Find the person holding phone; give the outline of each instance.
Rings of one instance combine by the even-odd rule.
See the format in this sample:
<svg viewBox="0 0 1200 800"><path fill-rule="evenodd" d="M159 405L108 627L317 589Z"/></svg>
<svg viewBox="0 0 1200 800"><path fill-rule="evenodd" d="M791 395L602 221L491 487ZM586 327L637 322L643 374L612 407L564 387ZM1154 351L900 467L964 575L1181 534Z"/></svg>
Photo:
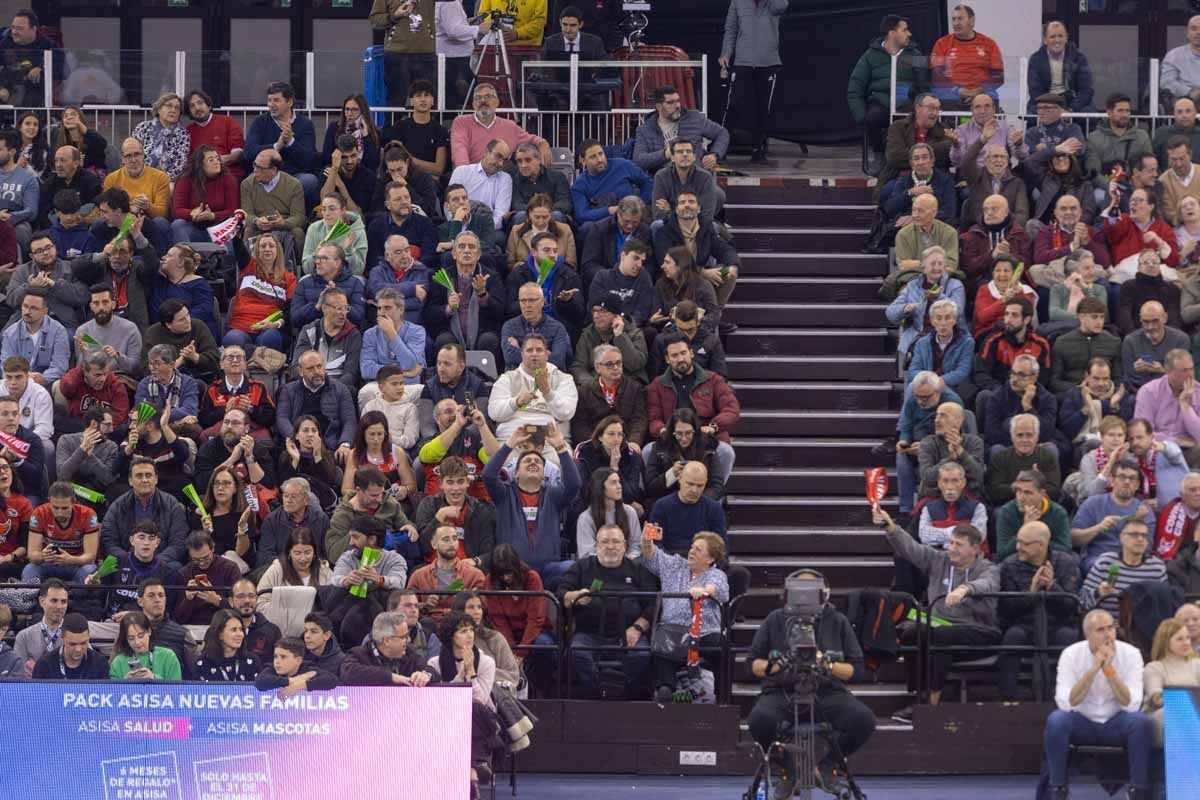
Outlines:
<svg viewBox="0 0 1200 800"><path fill-rule="evenodd" d="M155 646L153 629L145 614L139 611L131 611L122 617L109 666L108 678L116 680L182 680L182 669L176 654L169 648Z"/></svg>

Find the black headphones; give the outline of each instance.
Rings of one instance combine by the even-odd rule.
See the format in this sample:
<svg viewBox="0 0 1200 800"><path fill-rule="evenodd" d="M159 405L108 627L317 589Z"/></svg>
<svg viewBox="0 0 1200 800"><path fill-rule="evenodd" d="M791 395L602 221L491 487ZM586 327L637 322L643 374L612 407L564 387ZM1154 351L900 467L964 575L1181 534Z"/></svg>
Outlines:
<svg viewBox="0 0 1200 800"><path fill-rule="evenodd" d="M824 586L821 596L821 601L823 605L828 604L831 596L831 590L827 578L820 572L812 568L801 568L794 571L787 576L788 578L797 577L803 577L816 578L821 580ZM783 598L786 603L786 589L785 587Z"/></svg>

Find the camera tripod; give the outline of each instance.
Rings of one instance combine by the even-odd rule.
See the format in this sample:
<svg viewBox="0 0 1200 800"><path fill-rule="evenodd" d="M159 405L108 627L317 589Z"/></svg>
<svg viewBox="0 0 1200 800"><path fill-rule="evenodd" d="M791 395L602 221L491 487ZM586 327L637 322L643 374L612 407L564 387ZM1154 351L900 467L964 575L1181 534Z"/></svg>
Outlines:
<svg viewBox="0 0 1200 800"><path fill-rule="evenodd" d="M866 796L858 786L838 743L836 732L824 719L817 720L816 693L811 682L816 675L797 675L796 687L787 694L792 704L793 718L780 725L780 737L787 737L790 733L790 740L778 739L772 742L767 752L762 751L761 745L755 745L760 761L743 800L756 800L758 791L762 787L766 800L774 800L770 763L777 758L783 762L794 780L792 794L802 800L812 800L815 787L841 800L866 800ZM823 758L818 758L818 740L824 745L822 756L841 774L834 785L819 784L816 778L817 768ZM807 714L801 708L807 705Z"/></svg>
<svg viewBox="0 0 1200 800"><path fill-rule="evenodd" d="M483 39L478 59L472 73L472 79L465 95L462 111L466 112L473 96L474 89L477 83L490 49L492 57L492 74L484 73L484 77L496 80L503 79L508 91L509 104L515 104L517 100L509 58L503 31L498 19L493 18L493 26Z"/></svg>

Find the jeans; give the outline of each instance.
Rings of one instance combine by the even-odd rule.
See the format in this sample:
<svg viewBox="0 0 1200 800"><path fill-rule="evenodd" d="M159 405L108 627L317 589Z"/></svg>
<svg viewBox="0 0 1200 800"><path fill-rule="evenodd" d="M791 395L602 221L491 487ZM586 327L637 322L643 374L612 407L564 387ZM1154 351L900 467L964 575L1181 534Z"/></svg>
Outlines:
<svg viewBox="0 0 1200 800"><path fill-rule="evenodd" d="M206 226L196 224L189 220L183 219L177 219L172 221L170 226L173 244L192 242L211 242Z"/></svg>
<svg viewBox="0 0 1200 800"><path fill-rule="evenodd" d="M1054 787L1067 785L1069 768L1069 744L1088 745L1125 746L1129 763L1130 784L1135 788L1146 790L1150 787L1150 760L1152 737L1152 725L1149 717L1139 712L1120 711L1104 723L1097 723L1076 712L1067 712L1060 709L1052 712L1047 721L1044 736L1044 758L1043 771L1048 773L1050 785Z"/></svg>
<svg viewBox="0 0 1200 800"><path fill-rule="evenodd" d="M21 582L31 584L40 583L47 578L58 578L69 582L82 583L86 577L98 569L97 564L93 563L78 565L56 564L37 564L29 563L24 568L21 574Z"/></svg>
<svg viewBox="0 0 1200 800"><path fill-rule="evenodd" d="M222 346L241 346L247 353L252 355L251 345L267 347L286 353L285 346L285 339L281 330L275 329L269 329L256 334L251 334L240 330L230 329L224 335L221 342Z"/></svg>
<svg viewBox="0 0 1200 800"><path fill-rule="evenodd" d="M631 650L625 651L622 656L623 636L619 645L616 638L603 639L593 634L582 632L576 632L571 639L571 648L611 646L613 650L587 650L571 649L571 658L576 680L581 686L590 689L596 689L600 685L597 661L604 659L622 658L627 688L640 688L651 661L648 636L642 636Z"/></svg>
<svg viewBox="0 0 1200 800"><path fill-rule="evenodd" d="M898 490L898 509L900 513L907 514L913 510L914 498L918 485L917 474L917 462L915 458L899 451L896 456L896 466Z"/></svg>
<svg viewBox="0 0 1200 800"><path fill-rule="evenodd" d="M143 227L143 233L160 255L165 254L173 244L171 225L167 219L162 217L146 217Z"/></svg>
<svg viewBox="0 0 1200 800"><path fill-rule="evenodd" d="M722 441L718 441L714 456L715 466L722 483L727 483L735 463L736 453L731 445ZM652 455L656 442L652 440L642 446L642 453L644 462L648 462Z"/></svg>
<svg viewBox="0 0 1200 800"><path fill-rule="evenodd" d="M564 573L574 562L569 561L553 561L543 564L537 571L542 579L544 588L548 591L555 592Z"/></svg>
<svg viewBox="0 0 1200 800"><path fill-rule="evenodd" d="M299 181L304 192L306 214L317 205L318 199L318 195L322 182L316 175L308 173L295 173L293 176Z"/></svg>

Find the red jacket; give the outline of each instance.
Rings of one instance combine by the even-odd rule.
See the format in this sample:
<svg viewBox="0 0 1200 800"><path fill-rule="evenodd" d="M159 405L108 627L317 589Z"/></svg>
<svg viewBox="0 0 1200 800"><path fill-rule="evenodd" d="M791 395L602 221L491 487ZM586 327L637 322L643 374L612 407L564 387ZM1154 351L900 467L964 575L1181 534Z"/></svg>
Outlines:
<svg viewBox="0 0 1200 800"><path fill-rule="evenodd" d="M486 589L487 579L483 572L474 566L466 559L461 559L455 562L454 570L455 578L462 581L462 589ZM427 564L413 571L409 576L407 587L419 591L437 591L436 564ZM438 621L450 610L453 603L453 595L439 595L438 607L429 612L429 616Z"/></svg>
<svg viewBox="0 0 1200 800"><path fill-rule="evenodd" d="M691 403L702 425L715 424L718 428L718 437L725 442L730 441L730 431L740 418L740 405L735 394L721 375L696 367L697 378L690 395ZM656 439L669 422L676 408L677 402L676 392L669 370L657 378L647 387L646 401L650 436Z"/></svg>
<svg viewBox="0 0 1200 800"><path fill-rule="evenodd" d="M229 218L240 205L240 190L237 182L233 175L227 172L215 178L207 180L205 184L205 195L203 200L215 214L215 219L197 224L203 227L212 226ZM201 204L202 200L190 174L183 174L176 184L173 199L173 213L175 219L191 220L190 211Z"/></svg>
<svg viewBox="0 0 1200 800"><path fill-rule="evenodd" d="M222 156L226 156L236 149L244 148L244 134L242 128L231 115L212 114L208 123L202 126L197 123L190 123L187 129L191 145L191 154L202 145L214 146ZM240 159L226 165L226 168L239 184L246 175L243 163Z"/></svg>
<svg viewBox="0 0 1200 800"><path fill-rule="evenodd" d="M1059 244L1055 246L1055 232L1056 224L1043 225L1039 231L1033 247L1033 263L1045 265L1057 259L1064 258L1072 252L1073 237L1061 233L1058 238ZM1090 238L1085 248L1094 255L1097 265L1107 267L1113 264L1102 227L1094 226L1089 228Z"/></svg>
<svg viewBox="0 0 1200 800"><path fill-rule="evenodd" d="M989 239L988 232L980 223L960 235L960 246L959 269L967 275L970 284L976 286L985 282L991 271L993 263L992 252L994 248ZM1033 249L1031 240L1022 226L1012 223L1005 237L1009 243L1011 255L1028 267L1031 263Z"/></svg>
<svg viewBox="0 0 1200 800"><path fill-rule="evenodd" d="M488 618L493 628L502 634L516 655L527 658L530 651L520 649L519 645L530 645L546 627L546 598L541 596L508 596L494 595L485 598L488 612ZM544 587L540 576L532 569L527 569L524 578L524 583L519 588L523 591L542 592ZM504 589L504 586L492 586L489 577L485 589Z"/></svg>
<svg viewBox="0 0 1200 800"><path fill-rule="evenodd" d="M1113 264L1116 265L1129 256L1138 254L1145 249L1155 249L1154 246L1145 244L1142 231L1133 222L1128 214L1121 214L1115 223L1108 219L1104 221L1105 232L1108 239ZM1163 220L1154 219L1147 230L1154 232L1169 245L1170 255L1163 262L1172 267L1178 267L1178 245L1172 228Z"/></svg>
<svg viewBox="0 0 1200 800"><path fill-rule="evenodd" d="M69 416L79 418L85 412L98 404L111 411L114 426L118 427L124 424L129 418L130 400L128 391L122 382L114 374L110 372L102 389L98 391L94 390L84 381L81 367L74 367L64 374L59 383L60 392L67 401Z"/></svg>

